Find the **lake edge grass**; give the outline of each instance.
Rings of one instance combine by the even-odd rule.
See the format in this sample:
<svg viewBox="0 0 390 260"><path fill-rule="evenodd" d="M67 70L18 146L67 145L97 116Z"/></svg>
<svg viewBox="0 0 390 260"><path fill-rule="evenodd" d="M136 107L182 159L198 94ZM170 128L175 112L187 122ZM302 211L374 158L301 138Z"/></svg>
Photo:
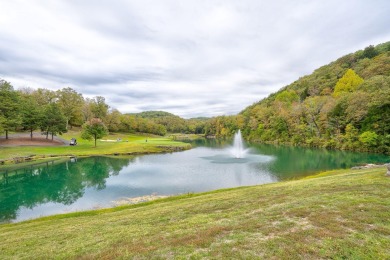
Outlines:
<svg viewBox="0 0 390 260"><path fill-rule="evenodd" d="M119 133L113 133L102 139L105 140L112 138L118 139L121 141L113 142L105 142L99 139L97 147L94 147L94 141L82 140L80 131L71 131L60 136L65 139L76 137L78 141L78 145L74 146L65 145L57 146L27 146L1 147L0 152L0 162L1 160L0 170L5 170L16 165L20 167L27 166L33 161L37 163L42 161L61 158L99 156L128 156L149 154L156 153L167 153L186 150L191 148L191 144L173 140L167 137L161 137Z"/></svg>
<svg viewBox="0 0 390 260"><path fill-rule="evenodd" d="M386 259L390 252L390 200L390 178L385 177L386 168L354 170L339 170L319 174L313 177L262 185L227 189L195 194L185 194L128 206L58 215L17 223L0 225L0 251L4 258L25 258L33 255L39 258L123 258L134 257L142 259L153 258L273 258L277 259L290 258L367 258Z"/></svg>

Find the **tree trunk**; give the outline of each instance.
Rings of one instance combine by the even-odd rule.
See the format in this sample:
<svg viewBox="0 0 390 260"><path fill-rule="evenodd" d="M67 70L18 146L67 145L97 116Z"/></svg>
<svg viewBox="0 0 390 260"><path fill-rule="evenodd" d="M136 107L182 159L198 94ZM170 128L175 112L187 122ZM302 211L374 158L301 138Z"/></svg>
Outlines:
<svg viewBox="0 0 390 260"><path fill-rule="evenodd" d="M96 148L96 143L97 137L95 133L94 137L95 141L95 146Z"/></svg>
<svg viewBox="0 0 390 260"><path fill-rule="evenodd" d="M48 139L49 132L48 128L46 134L46 139Z"/></svg>
<svg viewBox="0 0 390 260"><path fill-rule="evenodd" d="M30 135L32 141L33 138L33 129L30 129Z"/></svg>
<svg viewBox="0 0 390 260"><path fill-rule="evenodd" d="M54 134L52 131L51 136L53 138L51 138L53 142Z"/></svg>
<svg viewBox="0 0 390 260"><path fill-rule="evenodd" d="M5 130L6 134L6 139L8 139L8 130Z"/></svg>
<svg viewBox="0 0 390 260"><path fill-rule="evenodd" d="M321 133L318 125L317 124L316 120L315 122L315 118L312 114L311 116L312 120L316 128L317 132L317 136L320 137L321 137Z"/></svg>

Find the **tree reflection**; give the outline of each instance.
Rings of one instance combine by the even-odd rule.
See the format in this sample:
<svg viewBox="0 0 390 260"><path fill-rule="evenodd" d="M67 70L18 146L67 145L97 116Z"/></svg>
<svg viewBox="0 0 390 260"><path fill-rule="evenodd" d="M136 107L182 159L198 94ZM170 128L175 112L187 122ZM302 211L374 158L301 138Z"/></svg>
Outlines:
<svg viewBox="0 0 390 260"><path fill-rule="evenodd" d="M76 162L67 161L61 163L49 162L35 166L31 166L21 169L10 171L0 173L0 222L6 222L16 218L19 207L33 208L41 204L52 202L70 205L83 196L86 188L93 188L99 190L106 188L106 179L111 175L118 175L121 170L132 161L127 158L123 159L104 157L81 158Z"/></svg>
<svg viewBox="0 0 390 260"><path fill-rule="evenodd" d="M262 144L260 145L254 145L251 147L261 154L273 156L276 159L268 164L262 164L258 166L265 170L270 171L279 179L286 179L295 178L299 172L301 177L311 174L315 172L324 171L333 169L348 168L363 163L385 163L387 159L386 157L380 154L373 154L357 153L340 151L321 149L311 149L299 147L287 146L279 146Z"/></svg>

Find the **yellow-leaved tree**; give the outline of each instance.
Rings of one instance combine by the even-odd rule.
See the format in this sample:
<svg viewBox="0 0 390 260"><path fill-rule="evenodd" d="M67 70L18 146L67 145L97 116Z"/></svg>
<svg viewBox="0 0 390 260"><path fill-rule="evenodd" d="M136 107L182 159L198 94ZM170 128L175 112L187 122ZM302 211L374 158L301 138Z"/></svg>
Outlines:
<svg viewBox="0 0 390 260"><path fill-rule="evenodd" d="M333 94L334 97L337 97L346 92L353 92L358 86L364 82L363 78L356 74L354 70L350 69L348 69L344 75L340 78L336 84Z"/></svg>

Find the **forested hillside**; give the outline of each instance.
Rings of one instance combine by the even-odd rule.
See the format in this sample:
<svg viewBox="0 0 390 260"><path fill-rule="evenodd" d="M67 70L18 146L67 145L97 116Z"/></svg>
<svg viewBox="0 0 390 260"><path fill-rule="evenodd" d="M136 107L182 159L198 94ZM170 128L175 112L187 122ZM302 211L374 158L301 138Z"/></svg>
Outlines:
<svg viewBox="0 0 390 260"><path fill-rule="evenodd" d="M178 116L168 112L162 111L144 111L144 112L132 114L138 118L148 119L157 124L163 125L166 128L167 132L174 133L190 133L203 134L205 122L209 119L205 118L195 119L184 119Z"/></svg>
<svg viewBox="0 0 390 260"><path fill-rule="evenodd" d="M225 116L213 118L206 127L206 134L221 137L231 136L239 127L248 140L262 142L282 143L296 145L365 151L385 152L390 154L390 42L375 46L370 46L364 49L345 56L331 63L316 70L310 75L301 78L265 99L248 107L236 116Z"/></svg>

